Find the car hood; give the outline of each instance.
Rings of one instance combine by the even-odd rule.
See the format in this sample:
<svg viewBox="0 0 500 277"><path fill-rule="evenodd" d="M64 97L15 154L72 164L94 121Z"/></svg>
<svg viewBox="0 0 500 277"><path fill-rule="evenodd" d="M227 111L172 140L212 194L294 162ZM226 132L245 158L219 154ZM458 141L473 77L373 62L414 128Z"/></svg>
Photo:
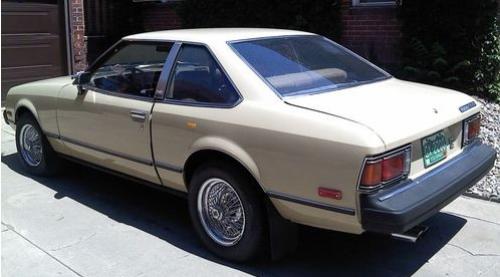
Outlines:
<svg viewBox="0 0 500 277"><path fill-rule="evenodd" d="M73 79L69 76L61 76L53 78L34 81L18 85L14 87L9 90L9 94L32 92L37 93L37 91L42 90L53 91L51 92L56 93L62 88L73 83Z"/></svg>
<svg viewBox="0 0 500 277"><path fill-rule="evenodd" d="M387 80L346 89L317 94L298 96L285 98L285 102L295 106L329 114L362 124L376 133L385 144L388 149L407 143L426 135L438 131L463 119L479 111L479 104L469 110L461 112L459 108L466 104L474 101L474 99L462 93L447 89L404 81L392 78Z"/></svg>

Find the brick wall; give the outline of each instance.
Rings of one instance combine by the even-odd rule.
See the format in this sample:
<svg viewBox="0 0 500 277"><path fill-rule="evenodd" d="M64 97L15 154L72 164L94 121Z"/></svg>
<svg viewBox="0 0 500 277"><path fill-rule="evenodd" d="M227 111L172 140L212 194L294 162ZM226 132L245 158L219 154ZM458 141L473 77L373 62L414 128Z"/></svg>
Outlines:
<svg viewBox="0 0 500 277"><path fill-rule="evenodd" d="M145 31L152 31L161 30L176 29L181 28L181 20L178 16L175 11L175 4L146 4L142 7L143 15L143 26Z"/></svg>
<svg viewBox="0 0 500 277"><path fill-rule="evenodd" d="M84 12L83 1L85 0L69 0L70 23L71 35L73 61L73 73L79 71L83 70L87 67L86 54L87 49L85 39L84 37L85 33Z"/></svg>
<svg viewBox="0 0 500 277"><path fill-rule="evenodd" d="M401 36L399 23L396 16L397 10L397 6L359 7L360 6L352 7L352 0L342 0L342 18L343 30L341 38L341 43L355 52L370 60L376 64L390 71L395 68L399 64L400 54L399 48Z"/></svg>
<svg viewBox="0 0 500 277"><path fill-rule="evenodd" d="M400 26L396 16L397 6L364 7L352 7L352 0L342 0L342 18L343 30L340 42L347 47L359 54L369 59L378 65L390 70L394 68L399 64L400 54L399 46L401 37ZM137 6L142 12L143 22L143 31L150 31L182 28L182 24L181 20L175 11L175 4L143 3ZM85 32L83 0L70 0L72 47L73 45L73 63L74 71L84 70L87 64L86 57L86 53L87 49L84 37Z"/></svg>

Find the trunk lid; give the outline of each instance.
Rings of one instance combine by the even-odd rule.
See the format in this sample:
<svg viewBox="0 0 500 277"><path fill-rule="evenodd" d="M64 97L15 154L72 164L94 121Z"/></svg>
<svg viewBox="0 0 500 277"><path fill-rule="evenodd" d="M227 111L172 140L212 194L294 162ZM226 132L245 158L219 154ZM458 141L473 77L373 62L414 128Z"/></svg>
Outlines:
<svg viewBox="0 0 500 277"><path fill-rule="evenodd" d="M389 149L405 144L445 128L479 111L479 105L469 110L461 112L460 107L475 100L466 95L452 90L398 80L392 77L388 80L326 93L289 97L284 99L288 104L329 114L357 122L371 129L379 135Z"/></svg>

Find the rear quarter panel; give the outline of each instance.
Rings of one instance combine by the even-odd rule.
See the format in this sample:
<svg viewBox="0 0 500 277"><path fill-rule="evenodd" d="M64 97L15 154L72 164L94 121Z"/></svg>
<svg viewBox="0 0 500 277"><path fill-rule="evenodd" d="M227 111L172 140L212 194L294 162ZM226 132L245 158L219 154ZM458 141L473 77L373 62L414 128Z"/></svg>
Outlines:
<svg viewBox="0 0 500 277"><path fill-rule="evenodd" d="M155 158L156 162L182 168L191 154L201 150L216 150L226 153L242 163L253 175L265 192L273 192L354 210L357 206L356 185L360 167L366 153L384 151L385 147L381 141L373 132L362 126L346 120L327 115L290 106L281 101L271 104L263 102L244 101L232 109L197 107L158 103L154 107L152 125L152 139ZM323 228L356 233L362 232L356 215L347 215L305 206L273 198L272 201L284 217L296 222ZM163 182L176 189L187 190L181 174L159 169ZM318 197L317 189L321 186L343 191L343 198L339 200Z"/></svg>

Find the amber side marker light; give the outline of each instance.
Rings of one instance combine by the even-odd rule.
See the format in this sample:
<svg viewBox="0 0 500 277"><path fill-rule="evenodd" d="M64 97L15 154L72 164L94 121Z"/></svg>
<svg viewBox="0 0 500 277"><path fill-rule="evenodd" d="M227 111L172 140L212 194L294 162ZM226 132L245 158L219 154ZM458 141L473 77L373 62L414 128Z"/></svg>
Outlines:
<svg viewBox="0 0 500 277"><path fill-rule="evenodd" d="M392 152L382 156L374 158L368 158L364 165L359 184L359 189L372 190L387 184L406 178L409 174L411 161L411 147L406 147L406 148Z"/></svg>
<svg viewBox="0 0 500 277"><path fill-rule="evenodd" d="M462 146L466 146L472 142L479 136L481 123L481 115L477 114L465 120L464 119L463 128L463 137L462 142L463 140Z"/></svg>

